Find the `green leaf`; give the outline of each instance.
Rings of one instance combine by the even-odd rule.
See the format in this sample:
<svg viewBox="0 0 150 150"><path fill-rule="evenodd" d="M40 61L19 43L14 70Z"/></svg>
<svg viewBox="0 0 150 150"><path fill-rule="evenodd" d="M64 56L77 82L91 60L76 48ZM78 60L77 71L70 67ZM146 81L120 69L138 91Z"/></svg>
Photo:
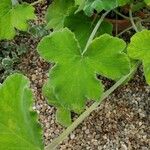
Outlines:
<svg viewBox="0 0 150 150"><path fill-rule="evenodd" d="M135 34L131 39L131 42L128 47L128 53L130 57L137 60L141 60L143 63L144 72L146 79L147 83L150 84L150 43L149 45L150 41L150 30L144 30L140 32Z"/></svg>
<svg viewBox="0 0 150 150"><path fill-rule="evenodd" d="M150 0L144 0L144 2L148 5L150 5Z"/></svg>
<svg viewBox="0 0 150 150"><path fill-rule="evenodd" d="M57 111L56 112L56 118L57 122L58 122L62 125L66 127L70 125L71 125L72 122L71 117L71 112L70 111L65 109L66 108L58 107Z"/></svg>
<svg viewBox="0 0 150 150"><path fill-rule="evenodd" d="M76 37L80 44L82 50L83 49L84 49L89 37L92 32L92 31L96 24L97 20L97 18L93 23L93 18L90 18L86 16L83 12L78 12L80 13L74 14L74 13L69 15L69 16L66 17L64 23L64 27L70 28L69 29L73 32L74 32ZM98 31L97 32L96 36L98 36L105 33L112 34L112 30L113 28L112 24L111 24L107 22L103 21Z"/></svg>
<svg viewBox="0 0 150 150"><path fill-rule="evenodd" d="M85 56L89 58L89 65L93 65L90 67L94 67L100 75L104 76L111 79L116 80L120 79L122 76L127 74L128 72L129 74L130 67L130 63L128 58L124 51L126 48L126 43L121 39L111 36L107 34L105 34L95 39L91 44L85 54Z"/></svg>
<svg viewBox="0 0 150 150"><path fill-rule="evenodd" d="M49 7L46 14L46 18L47 24L48 22L47 28L57 30L63 27L65 17L68 15L71 10L71 9L74 5L74 0L54 0L50 6Z"/></svg>
<svg viewBox="0 0 150 150"><path fill-rule="evenodd" d="M22 42L21 44L17 46L17 51L18 55L20 55L25 54L28 50L28 44L27 46L24 42L24 45Z"/></svg>
<svg viewBox="0 0 150 150"><path fill-rule="evenodd" d="M49 79L48 82L47 82L43 85L42 92L46 98L47 98L49 103L54 106L57 107L61 107L61 106L55 95L54 90L51 84L51 82Z"/></svg>
<svg viewBox="0 0 150 150"><path fill-rule="evenodd" d="M14 63L12 59L8 57L6 59L5 57L2 61L2 67L6 70L13 68L13 63Z"/></svg>
<svg viewBox="0 0 150 150"><path fill-rule="evenodd" d="M72 122L71 118L71 114L70 110L67 109L61 106L60 102L58 101L54 93L54 92L53 88L50 82L50 80L48 80L48 82L44 84L42 91L44 95L48 100L49 103L54 106L57 107L56 116L56 121L60 123L62 125L66 127L68 127Z"/></svg>
<svg viewBox="0 0 150 150"><path fill-rule="evenodd" d="M0 139L0 149L2 150L6 150L10 149L15 150L43 150L42 138L41 129L38 123L37 122L37 116L35 112L31 111L32 104L33 102L33 98L31 90L29 88L29 83L27 79L22 75L18 74L14 74L10 76L5 80L5 81L0 87Z"/></svg>
<svg viewBox="0 0 150 150"><path fill-rule="evenodd" d="M84 3L86 1L84 0L75 0L75 5L80 5Z"/></svg>
<svg viewBox="0 0 150 150"><path fill-rule="evenodd" d="M45 24L40 24L42 25L34 25L29 28L28 32L35 38L40 38L45 36L48 35L49 31L47 29L46 31Z"/></svg>
<svg viewBox="0 0 150 150"><path fill-rule="evenodd" d="M97 12L101 12L103 10L111 10L119 6L121 6L126 4L131 0L93 0L95 1L91 0L87 0L87 2L85 4L84 10L86 14L90 16L91 15L92 15L94 10L99 11Z"/></svg>
<svg viewBox="0 0 150 150"><path fill-rule="evenodd" d="M27 31L28 26L27 21L31 19L34 19L35 17L34 11L34 7L26 3L18 4L12 6L11 0L1 0L0 5L0 40L5 39L13 39L16 33L15 29L17 29L23 31Z"/></svg>
<svg viewBox="0 0 150 150"><path fill-rule="evenodd" d="M113 79L117 79L128 73L130 69L129 65L129 61L127 55L122 51L127 47L124 41L106 34L94 40L83 55L82 51L83 51L79 45L79 43L72 32L66 28L65 29L55 32L48 36L42 39L38 46L38 51L41 56L46 60L50 62L54 62L56 63L52 70L50 70L48 83L44 88L47 97L50 103L58 107L60 106L66 109L66 110L73 111L77 113L81 113L85 108L85 104L86 100L90 100L91 99L95 100L99 100L103 92L103 86L101 82L96 78L96 74L101 74L105 76ZM48 92L50 88L50 93ZM49 94L52 96L47 96ZM56 103L54 104L55 99Z"/></svg>
<svg viewBox="0 0 150 150"><path fill-rule="evenodd" d="M84 58L82 63L80 50L81 52L81 50L73 34L67 29L65 29L60 32L53 33L52 35L47 37L42 40L38 47L39 51L39 52L46 60L51 61L58 62L59 65L56 65L50 72L51 83L55 89L54 88L56 94L57 92L57 88L61 87L60 88L58 97L59 103L64 103L63 105L67 108L76 112L80 112L84 109L85 105L85 97L87 97L90 99L97 99L97 101L100 97L100 93L102 93L102 84L100 87L100 83L96 80L96 75L91 68L86 67L86 61ZM49 49L49 45L51 45L51 50ZM63 86L64 82L66 82L65 86ZM92 88L93 84L95 86ZM93 75L90 73L93 72ZM63 75L59 75L63 73ZM85 81L86 85L84 83ZM67 78L62 78L65 77Z"/></svg>

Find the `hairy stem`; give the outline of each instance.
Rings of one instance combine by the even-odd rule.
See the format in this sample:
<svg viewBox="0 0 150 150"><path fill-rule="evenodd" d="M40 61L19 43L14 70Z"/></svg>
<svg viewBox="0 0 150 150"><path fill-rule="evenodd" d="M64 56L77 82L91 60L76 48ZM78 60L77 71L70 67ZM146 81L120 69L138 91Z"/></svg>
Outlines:
<svg viewBox="0 0 150 150"><path fill-rule="evenodd" d="M68 135L81 123L82 123L83 120L90 115L91 111L92 112L100 105L101 101L108 97L112 92L113 92L128 79L128 77L136 71L138 66L139 66L140 63L138 62L131 70L129 74L123 77L117 82L108 90L103 94L101 98L98 102L94 102L90 107L77 118L68 128L64 131L63 132L60 136L53 140L49 145L45 147L45 150L55 150L58 145L64 140L65 140Z"/></svg>
<svg viewBox="0 0 150 150"><path fill-rule="evenodd" d="M88 47L91 43L95 35L101 24L106 16L110 11L105 12L103 15L102 15L100 19L97 23L90 36L88 40L84 50L83 49L82 55L85 53Z"/></svg>

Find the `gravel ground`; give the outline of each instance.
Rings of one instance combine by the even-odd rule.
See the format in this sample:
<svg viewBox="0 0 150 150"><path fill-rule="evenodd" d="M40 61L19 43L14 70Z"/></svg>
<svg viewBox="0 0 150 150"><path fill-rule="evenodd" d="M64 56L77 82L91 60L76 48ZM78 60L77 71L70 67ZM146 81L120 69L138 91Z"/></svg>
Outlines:
<svg viewBox="0 0 150 150"><path fill-rule="evenodd" d="M140 70L133 80L129 84L121 87L117 90L108 98L102 102L101 106L86 119L70 136L64 143L60 145L59 150L108 150L150 150L150 130L149 126L150 122L149 114L150 108L150 87L144 83L145 81L141 71ZM34 42L31 38L26 42L31 45L29 52L25 55L23 57L18 67L22 72L30 78L31 82L31 86L34 92L36 99L35 105L34 107L37 111L39 115L39 119L41 123L44 130L44 134L43 132L45 146L62 132L63 128L55 122L55 108L48 105L41 94L41 90L43 83L47 80L47 76L48 70L51 66L51 65L43 61L38 55L35 49L37 41Z"/></svg>
<svg viewBox="0 0 150 150"><path fill-rule="evenodd" d="M138 71L134 79L127 85L125 85L116 90L112 95L102 102L99 108L95 111L80 125L77 128L58 148L60 150L150 150L150 126L149 128L150 120L149 116L150 108L150 88L145 82L142 71ZM31 82L31 88L33 89L36 101L34 108L39 114L39 120L44 130L43 136L45 145L46 145L59 135L63 130L63 128L55 122L55 108L48 105L46 101L41 94L41 89L44 83L47 79L48 69L52 66L44 61L37 55L36 48L38 40L35 40L31 38L25 38L25 42L31 46L27 54L22 57L21 62L18 67L26 76L30 78ZM43 20L38 20L37 24ZM37 9L37 12L42 11L39 9ZM38 17L41 18L42 14ZM74 119L77 117L75 115Z"/></svg>

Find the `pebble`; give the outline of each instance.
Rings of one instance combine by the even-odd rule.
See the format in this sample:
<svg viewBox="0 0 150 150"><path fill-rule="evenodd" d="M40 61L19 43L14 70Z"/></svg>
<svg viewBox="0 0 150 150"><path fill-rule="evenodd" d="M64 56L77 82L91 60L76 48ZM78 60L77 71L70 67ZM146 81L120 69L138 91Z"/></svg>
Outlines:
<svg viewBox="0 0 150 150"><path fill-rule="evenodd" d="M32 76L32 81L35 81L37 76L34 74Z"/></svg>
<svg viewBox="0 0 150 150"><path fill-rule="evenodd" d="M74 139L75 137L74 133L73 135L72 133L70 136L70 139Z"/></svg>
<svg viewBox="0 0 150 150"><path fill-rule="evenodd" d="M85 132L87 134L91 133L90 132L89 129L86 129Z"/></svg>

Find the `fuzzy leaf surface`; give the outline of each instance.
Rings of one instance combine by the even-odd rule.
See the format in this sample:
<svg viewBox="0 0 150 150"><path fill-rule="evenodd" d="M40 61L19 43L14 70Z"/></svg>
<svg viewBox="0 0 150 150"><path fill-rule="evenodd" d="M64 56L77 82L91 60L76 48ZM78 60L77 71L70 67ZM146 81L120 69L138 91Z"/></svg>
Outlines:
<svg viewBox="0 0 150 150"><path fill-rule="evenodd" d="M99 100L103 91L103 86L100 81L97 81L96 74L100 74L112 79L117 79L128 73L130 69L129 65L129 61L127 55L122 51L125 49L126 45L124 41L117 38L113 38L113 37L107 34L101 36L93 41L87 50L85 54L82 55L82 51L83 51L79 45L79 43L72 32L66 28L58 32L55 32L49 36L45 37L38 46L38 51L41 56L46 60L50 62L55 62L55 65L52 70L50 70L48 83L44 88L45 94L48 98L49 102L58 107L60 106L70 111L73 111L77 113L81 113L85 107L85 103L87 99ZM53 100L49 99L52 98Z"/></svg>
<svg viewBox="0 0 150 150"><path fill-rule="evenodd" d="M128 53L130 57L137 60L141 60L143 64L144 72L146 79L147 83L150 84L150 30L144 30L140 32L135 34L131 39L131 41L128 47Z"/></svg>
<svg viewBox="0 0 150 150"><path fill-rule="evenodd" d="M27 31L28 27L28 25L27 21L36 17L34 13L34 7L26 3L18 4L17 4L13 6L11 0L1 0L0 5L0 40L5 39L13 39L16 33L15 29L17 29L23 31Z"/></svg>
<svg viewBox="0 0 150 150"><path fill-rule="evenodd" d="M9 76L5 81L0 87L0 149L3 150L9 150L7 149L16 150L30 150L28 149L37 150L43 150L42 138L41 129L38 123L37 122L37 116L35 112L31 112L32 105L33 101L33 98L31 90L29 88L29 83L27 79L22 75L18 74L14 74L14 75Z"/></svg>

